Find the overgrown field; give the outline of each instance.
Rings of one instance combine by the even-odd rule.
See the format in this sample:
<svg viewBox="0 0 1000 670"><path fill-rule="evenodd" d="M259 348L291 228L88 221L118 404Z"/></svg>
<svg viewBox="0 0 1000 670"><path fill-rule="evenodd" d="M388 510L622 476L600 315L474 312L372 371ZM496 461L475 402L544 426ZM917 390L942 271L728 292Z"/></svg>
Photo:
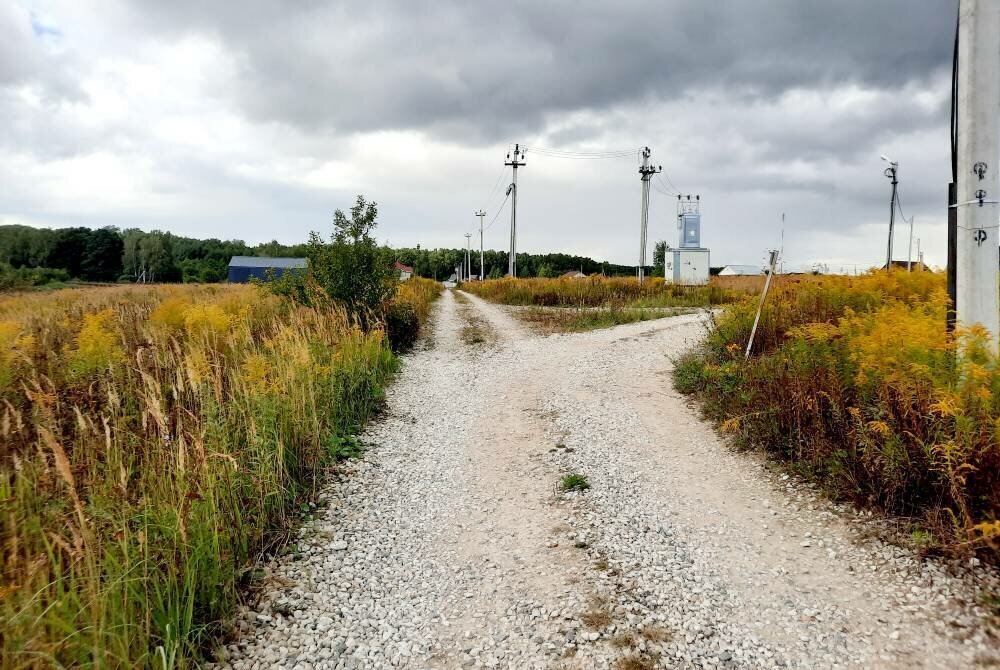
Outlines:
<svg viewBox="0 0 1000 670"><path fill-rule="evenodd" d="M212 643L236 603L238 588L251 580L255 559L279 545L326 468L353 445L351 436L381 403L384 389L397 365L382 329L359 330L331 301L317 298L307 308L252 286L98 287L0 297L0 668L186 666ZM421 320L439 289L432 281L406 283L395 300Z"/></svg>
<svg viewBox="0 0 1000 670"><path fill-rule="evenodd" d="M650 278L640 284L636 278L611 278L595 276L579 279L564 278L550 279L502 279L463 283L461 288L484 299L497 303L513 305L549 307L599 307L610 308L643 307L704 307L725 303L733 300L733 294L715 285L699 286L682 286L665 283L662 278Z"/></svg>
<svg viewBox="0 0 1000 670"><path fill-rule="evenodd" d="M711 330L703 349L679 361L674 374L677 388L698 398L705 412L740 444L768 452L823 484L834 495L910 520L913 542L922 547L996 548L997 514L1000 503L1000 373L996 356L986 352L979 333L961 333L957 340L945 331L946 292L944 275L926 272L881 272L859 277L823 277L800 283L779 282L767 300L749 363L742 360L757 304L755 295L728 306ZM963 342L964 356L956 357L957 341Z"/></svg>

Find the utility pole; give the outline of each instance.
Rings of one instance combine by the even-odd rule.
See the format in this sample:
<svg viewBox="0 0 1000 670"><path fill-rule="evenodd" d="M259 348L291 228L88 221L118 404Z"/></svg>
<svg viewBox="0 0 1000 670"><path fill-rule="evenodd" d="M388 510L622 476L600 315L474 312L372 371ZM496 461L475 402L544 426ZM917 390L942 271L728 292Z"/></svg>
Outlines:
<svg viewBox="0 0 1000 670"><path fill-rule="evenodd" d="M518 167L523 166L526 164L523 160L525 154L524 150L520 149L519 144L515 144L513 156L508 152L505 166L512 166L512 182L507 191L512 198L510 241L509 274L512 278L516 277L516 220L517 198L517 184L516 177Z"/></svg>
<svg viewBox="0 0 1000 670"><path fill-rule="evenodd" d="M985 328L995 354L1000 330L1000 289L998 285L998 204L1000 200L1000 4L994 0L960 0L958 26L959 34L957 92L957 202L953 205L957 210L956 314L958 325L966 328L977 325Z"/></svg>
<svg viewBox="0 0 1000 670"><path fill-rule="evenodd" d="M470 248L471 240L471 233L466 233L465 236L467 240L466 267L466 280L471 279L471 246Z"/></svg>
<svg viewBox="0 0 1000 670"><path fill-rule="evenodd" d="M907 268L907 272L911 272L912 247L913 245L913 235L914 215L911 215L909 222L909 241L908 245Z"/></svg>
<svg viewBox="0 0 1000 670"><path fill-rule="evenodd" d="M782 212L781 219L782 224L780 242L779 259L780 257L780 265L778 270L779 274L783 274L784 243L785 221L785 214L786 213Z"/></svg>
<svg viewBox="0 0 1000 670"><path fill-rule="evenodd" d="M642 283L644 276L644 267L646 263L648 217L650 181L653 175L661 171L661 166L654 167L649 165L649 159L652 153L648 146L642 149L642 164L639 169L642 186L640 231L640 245L638 269L638 281Z"/></svg>
<svg viewBox="0 0 1000 670"><path fill-rule="evenodd" d="M483 221L486 214L485 210L480 210L475 213L480 219L480 269L479 278L481 282L485 279L484 258L483 235L484 230L483 227Z"/></svg>
<svg viewBox="0 0 1000 670"><path fill-rule="evenodd" d="M889 228L887 250L887 259L886 268L887 272L891 272L892 266L893 232L895 214L897 207L898 162L891 160L882 154L881 159L889 164L884 173L891 180L892 188L890 204L890 213Z"/></svg>

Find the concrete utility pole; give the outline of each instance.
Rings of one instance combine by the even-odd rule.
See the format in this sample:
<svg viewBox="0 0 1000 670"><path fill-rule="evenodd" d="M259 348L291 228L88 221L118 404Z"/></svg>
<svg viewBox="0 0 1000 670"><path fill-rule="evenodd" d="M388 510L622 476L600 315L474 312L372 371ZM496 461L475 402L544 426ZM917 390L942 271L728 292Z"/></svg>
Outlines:
<svg viewBox="0 0 1000 670"><path fill-rule="evenodd" d="M998 204L1000 200L1000 3L995 0L960 0L958 27L959 32L957 92L957 202L954 206L957 210L956 315L958 325L966 327L981 325L988 333L995 352L1000 332L1000 297L998 257Z"/></svg>
<svg viewBox="0 0 1000 670"><path fill-rule="evenodd" d="M638 263L638 282L642 282L644 278L644 267L646 262L648 217L650 181L653 175L662 170L661 166L653 167L649 165L649 159L651 155L651 150L645 146L642 151L642 164L639 169L642 187L640 233L640 247Z"/></svg>
<svg viewBox="0 0 1000 670"><path fill-rule="evenodd" d="M475 213L480 219L480 269L479 278L481 282L485 279L484 258L483 235L484 231L483 226L483 220L486 214L485 210L480 210Z"/></svg>
<svg viewBox="0 0 1000 670"><path fill-rule="evenodd" d="M466 280L471 279L471 233L466 233L465 236L467 239L466 268Z"/></svg>
<svg viewBox="0 0 1000 670"><path fill-rule="evenodd" d="M908 246L907 267L907 271L910 272L911 270L912 250L913 242L913 233L914 215L911 215L909 222L909 241Z"/></svg>
<svg viewBox="0 0 1000 670"><path fill-rule="evenodd" d="M892 188L890 204L890 214L887 253L886 271L891 271L892 267L893 232L894 226L894 219L897 206L898 162L891 160L884 155L881 155L882 160L888 162L889 166L884 173L887 177L891 179Z"/></svg>
<svg viewBox="0 0 1000 670"><path fill-rule="evenodd" d="M512 197L510 244L509 269L509 274L512 278L516 276L516 220L517 198L517 184L516 177L518 167L523 166L526 164L523 160L525 151L520 149L519 144L515 144L513 159L508 151L507 160L504 165L512 167L512 182L506 193Z"/></svg>

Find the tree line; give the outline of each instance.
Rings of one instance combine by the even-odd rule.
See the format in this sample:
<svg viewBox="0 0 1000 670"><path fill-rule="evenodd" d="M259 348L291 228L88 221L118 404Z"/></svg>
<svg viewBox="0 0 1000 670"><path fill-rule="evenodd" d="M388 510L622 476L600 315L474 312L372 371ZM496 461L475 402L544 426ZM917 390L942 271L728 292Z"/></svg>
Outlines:
<svg viewBox="0 0 1000 670"><path fill-rule="evenodd" d="M636 273L636 267L597 261L589 257L560 253L535 254L519 252L517 256L517 273L519 277L557 277L569 271L580 271L586 274L604 273L609 276L630 276ZM447 279L455 273L456 268L465 262L466 250L457 248L424 249L419 246L411 248L407 247L394 250L398 261L413 268L416 275L441 280ZM509 251L485 250L482 263L485 278L500 278L507 274L509 261ZM473 250L471 262L473 277L480 274L480 253Z"/></svg>
<svg viewBox="0 0 1000 670"><path fill-rule="evenodd" d="M274 241L251 246L240 240L199 239L184 237L161 231L148 232L133 228L120 230L111 226L95 229L80 227L54 229L36 228L20 225L0 226L0 268L11 270L33 269L61 272L73 279L98 282L133 281L144 275L149 281L213 283L226 280L229 260L235 255L288 257L305 255L306 245L284 245Z"/></svg>
<svg viewBox="0 0 1000 670"><path fill-rule="evenodd" d="M310 244L285 245L274 241L250 246L242 240L194 239L156 230L148 232L133 228L121 230L113 227L92 228L80 227L52 229L15 225L0 226L0 273L35 277L40 282L63 279L99 282L132 282L143 276L149 281L210 283L223 281L227 278L229 262L232 256L308 257ZM598 261L588 257L561 253L534 254L517 253L518 277L555 277L570 271L581 271L587 274L603 273L610 276L629 276L635 273L635 267ZM419 246L389 250L388 254L401 263L413 267L416 275L439 280L448 279L465 260L465 250L457 248L424 249ZM496 278L505 276L508 266L507 251L489 250L484 253L485 277ZM472 252L472 275L477 276L480 271L480 255Z"/></svg>

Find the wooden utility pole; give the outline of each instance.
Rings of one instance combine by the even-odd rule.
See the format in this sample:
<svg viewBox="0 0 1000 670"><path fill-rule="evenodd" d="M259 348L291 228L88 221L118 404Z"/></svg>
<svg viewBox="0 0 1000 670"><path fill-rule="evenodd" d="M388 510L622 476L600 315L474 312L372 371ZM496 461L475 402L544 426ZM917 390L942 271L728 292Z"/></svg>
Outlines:
<svg viewBox="0 0 1000 670"><path fill-rule="evenodd" d="M755 336L759 321L769 288L771 282L775 271L777 260L779 255L777 250L770 250L769 270L762 293L754 321L745 352L745 362L749 360Z"/></svg>

